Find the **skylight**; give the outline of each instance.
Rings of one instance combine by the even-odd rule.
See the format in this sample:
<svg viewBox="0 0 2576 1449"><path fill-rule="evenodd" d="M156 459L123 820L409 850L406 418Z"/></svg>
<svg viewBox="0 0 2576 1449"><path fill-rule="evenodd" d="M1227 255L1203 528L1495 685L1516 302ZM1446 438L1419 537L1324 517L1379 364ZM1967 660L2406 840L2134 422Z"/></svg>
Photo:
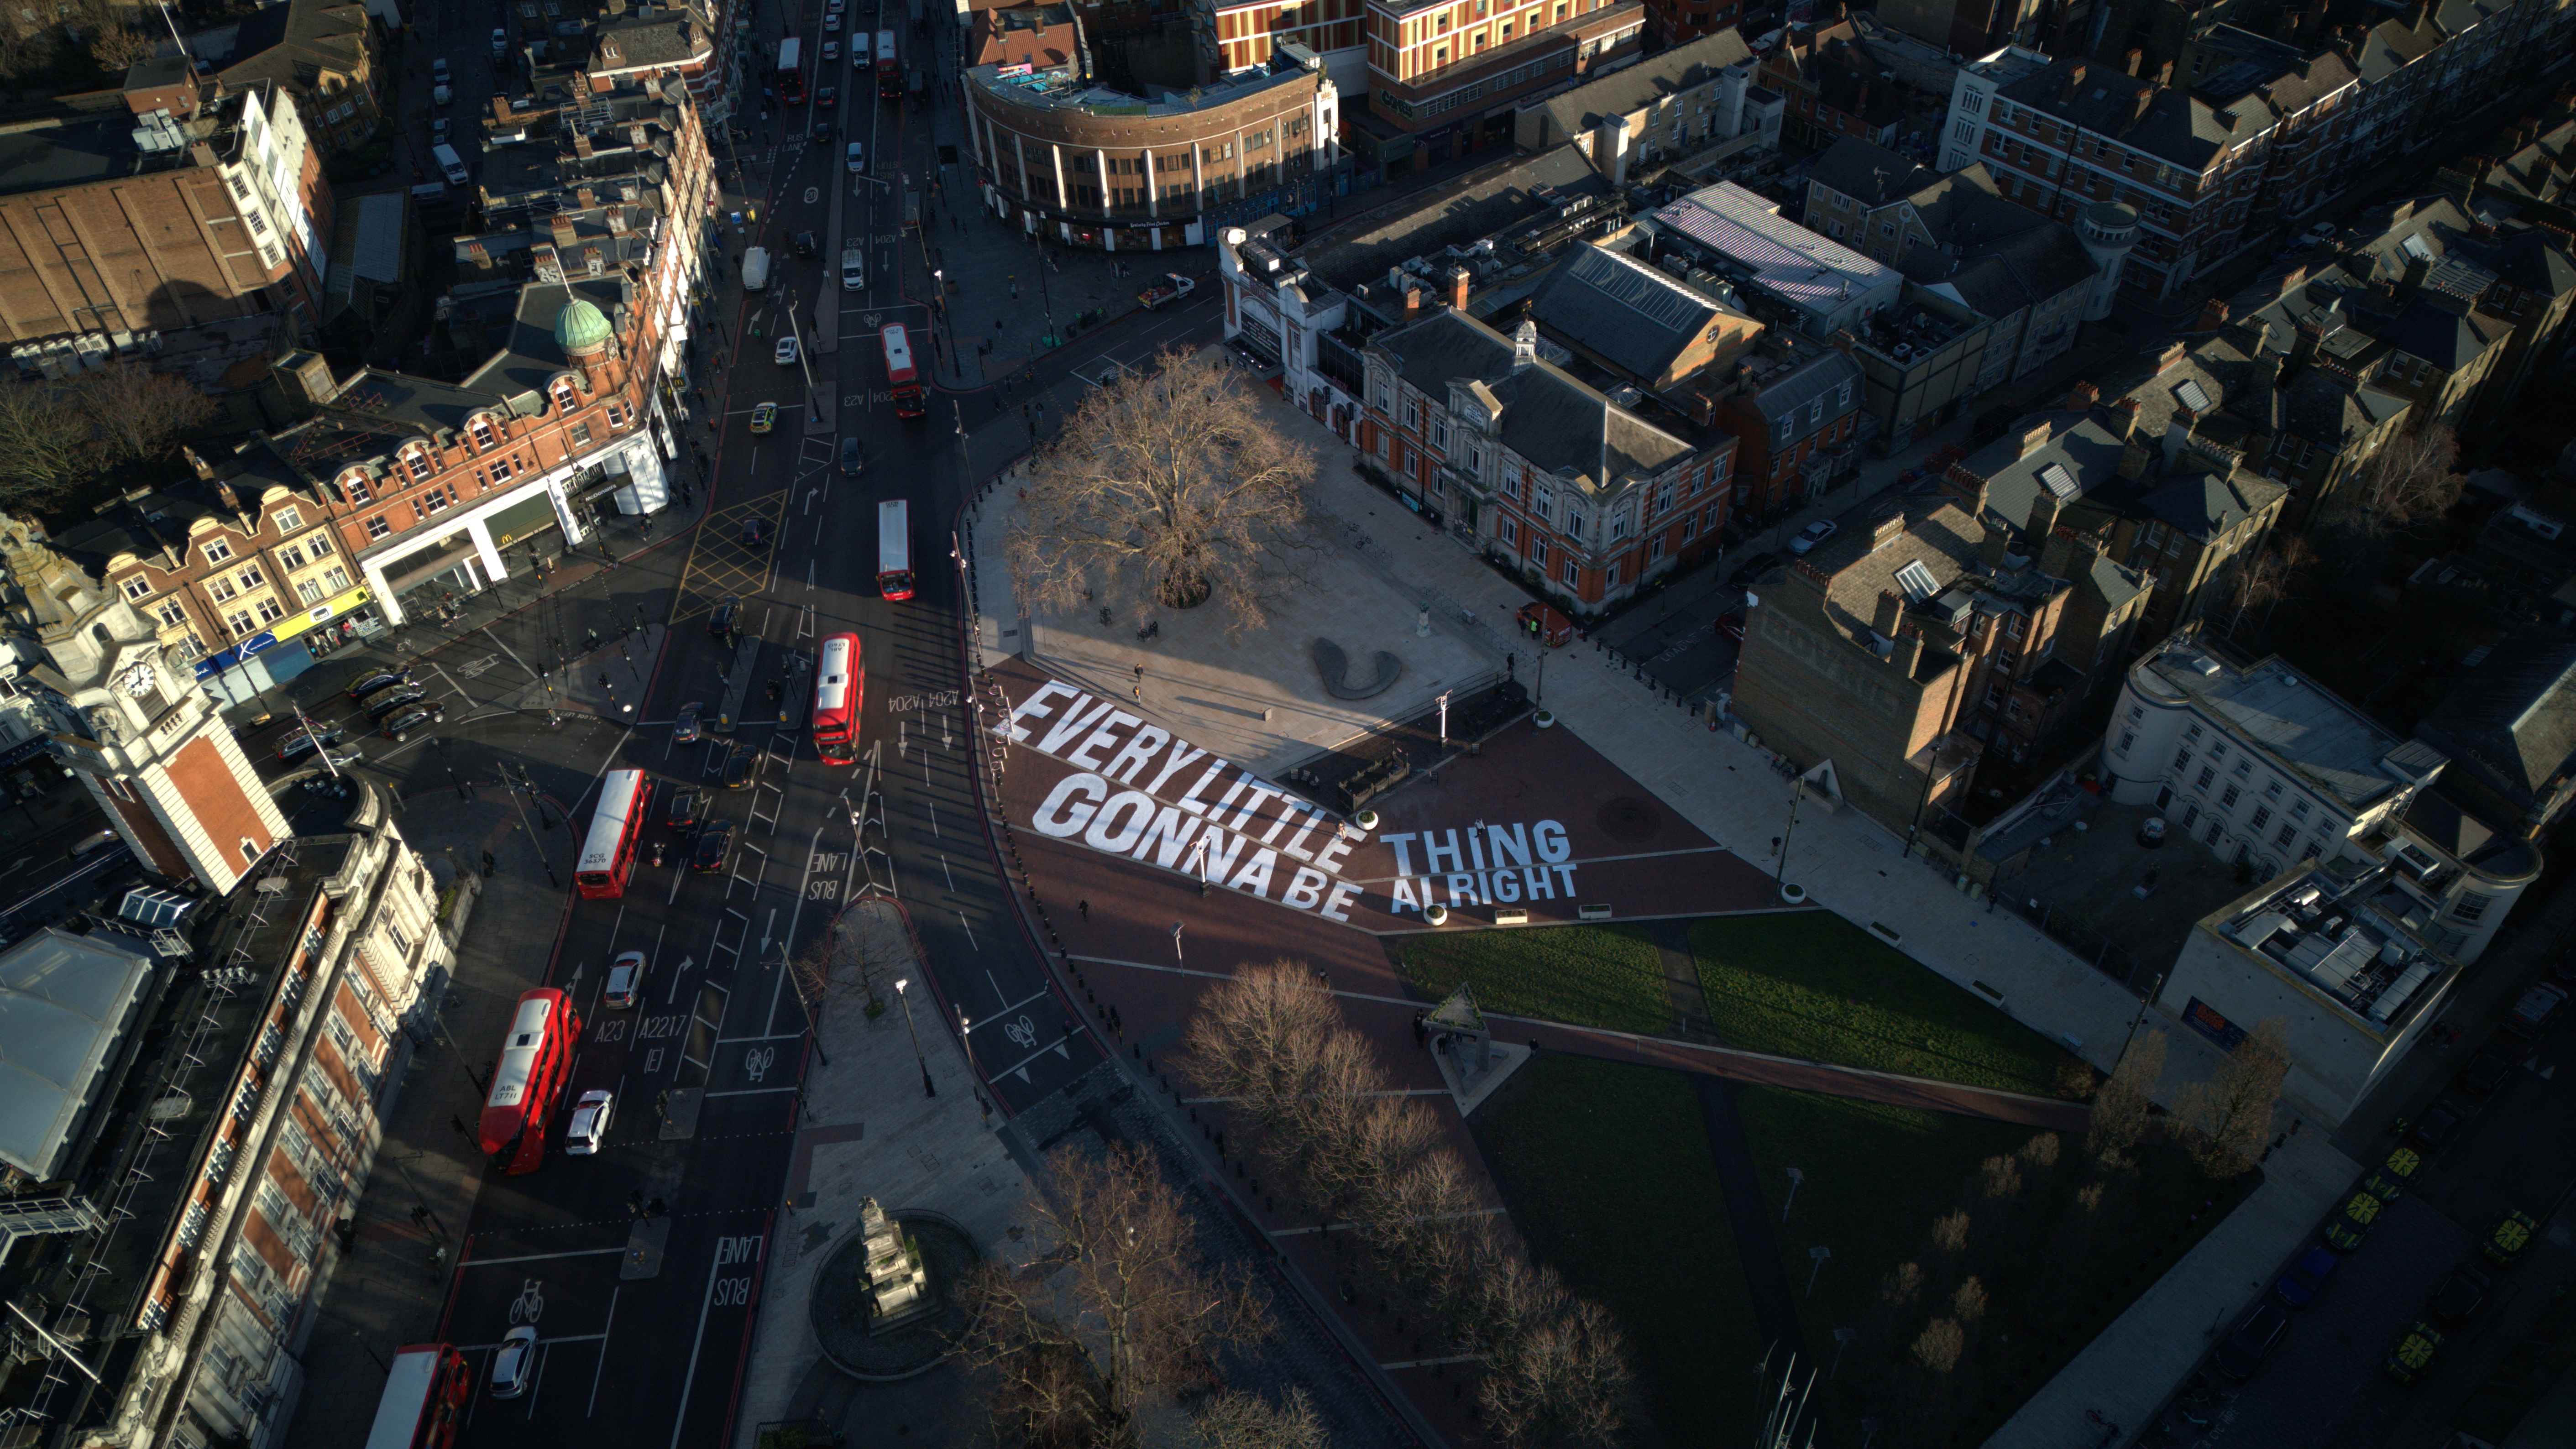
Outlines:
<svg viewBox="0 0 2576 1449"><path fill-rule="evenodd" d="M2400 241L2400 250L2412 259L2429 262L2434 260L2434 253L2420 234L2409 234Z"/></svg>
<svg viewBox="0 0 2576 1449"><path fill-rule="evenodd" d="M2063 501L2071 501L2079 495L2075 481L2062 464L2050 463L2043 466L2038 473L2039 480L2054 496Z"/></svg>
<svg viewBox="0 0 2576 1449"><path fill-rule="evenodd" d="M1908 562L1895 573L1895 581L1911 603L1921 603L1931 598L1939 592L1939 586L1934 577L1920 560Z"/></svg>
<svg viewBox="0 0 2576 1449"><path fill-rule="evenodd" d="M2175 388L2175 395L2182 404L2196 413L2207 413L2213 406L2212 400L2197 379L2186 379Z"/></svg>

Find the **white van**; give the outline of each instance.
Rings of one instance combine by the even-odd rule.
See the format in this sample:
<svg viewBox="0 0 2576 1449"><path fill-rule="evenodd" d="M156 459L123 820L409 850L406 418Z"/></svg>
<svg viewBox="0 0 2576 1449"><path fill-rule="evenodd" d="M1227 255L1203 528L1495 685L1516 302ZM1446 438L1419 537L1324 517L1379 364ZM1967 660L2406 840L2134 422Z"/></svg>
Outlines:
<svg viewBox="0 0 2576 1449"><path fill-rule="evenodd" d="M460 155L452 145L442 143L432 146L432 154L448 183L462 186L469 180L469 173Z"/></svg>
<svg viewBox="0 0 2576 1449"><path fill-rule="evenodd" d="M113 829L104 829L86 836L71 846L68 852L69 859L75 862L85 861L104 851L118 846L123 838Z"/></svg>

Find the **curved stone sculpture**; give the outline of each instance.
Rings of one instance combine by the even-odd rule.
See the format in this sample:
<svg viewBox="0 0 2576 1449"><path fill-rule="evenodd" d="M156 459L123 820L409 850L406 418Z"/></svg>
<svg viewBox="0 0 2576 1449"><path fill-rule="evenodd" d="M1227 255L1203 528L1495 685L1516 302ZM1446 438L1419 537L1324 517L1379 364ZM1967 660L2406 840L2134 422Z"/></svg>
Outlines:
<svg viewBox="0 0 2576 1449"><path fill-rule="evenodd" d="M1374 656L1375 680L1365 685L1354 686L1347 682L1349 660L1346 652L1332 640L1319 637L1312 642L1312 656L1324 689L1333 698L1349 701L1363 700L1382 693L1396 683L1404 669L1403 661L1391 653L1379 650Z"/></svg>

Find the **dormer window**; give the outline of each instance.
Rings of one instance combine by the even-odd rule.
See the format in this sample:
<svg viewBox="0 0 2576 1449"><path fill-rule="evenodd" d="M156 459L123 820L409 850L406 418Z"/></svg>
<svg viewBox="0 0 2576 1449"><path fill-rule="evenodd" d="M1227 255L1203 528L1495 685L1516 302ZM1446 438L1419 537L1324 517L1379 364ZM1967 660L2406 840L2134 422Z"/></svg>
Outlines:
<svg viewBox="0 0 2576 1449"><path fill-rule="evenodd" d="M490 449L497 446L497 437L489 417L477 416L469 424L469 432L478 450Z"/></svg>
<svg viewBox="0 0 2576 1449"><path fill-rule="evenodd" d="M218 539L209 542L202 546L203 556L208 564L222 564L233 557L233 550L227 541Z"/></svg>
<svg viewBox="0 0 2576 1449"><path fill-rule="evenodd" d="M416 445L402 452L401 461L414 481L426 481L435 470L427 448Z"/></svg>
<svg viewBox="0 0 2576 1449"><path fill-rule="evenodd" d="M281 533L290 533L300 528L302 523L299 510L291 506L280 509L275 516L276 526Z"/></svg>
<svg viewBox="0 0 2576 1449"><path fill-rule="evenodd" d="M147 576L139 574L124 581L121 587L126 598L138 601L148 598L154 592Z"/></svg>
<svg viewBox="0 0 2576 1449"><path fill-rule="evenodd" d="M568 410L579 406L575 389L569 379L557 379L553 385L553 395L558 406Z"/></svg>

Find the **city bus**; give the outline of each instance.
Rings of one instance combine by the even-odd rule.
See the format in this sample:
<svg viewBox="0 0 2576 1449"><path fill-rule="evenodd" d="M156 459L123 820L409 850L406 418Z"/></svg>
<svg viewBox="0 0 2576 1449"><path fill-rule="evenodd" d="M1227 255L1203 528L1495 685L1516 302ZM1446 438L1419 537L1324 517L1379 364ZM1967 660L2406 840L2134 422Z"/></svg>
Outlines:
<svg viewBox="0 0 2576 1449"><path fill-rule="evenodd" d="M799 38L789 37L779 43L776 83L778 98L783 105L794 105L804 101L804 84L802 75Z"/></svg>
<svg viewBox="0 0 2576 1449"><path fill-rule="evenodd" d="M881 338L889 383L898 417L919 418L926 413L926 392L916 368L907 330L902 324L894 323L882 327Z"/></svg>
<svg viewBox="0 0 2576 1449"><path fill-rule="evenodd" d="M365 1449L451 1449L473 1384L467 1359L451 1344L430 1343L402 1347L394 1356Z"/></svg>
<svg viewBox="0 0 2576 1449"><path fill-rule="evenodd" d="M904 89L904 75L896 55L896 32L891 29L883 29L876 32L874 60L880 96L883 100L900 99Z"/></svg>
<svg viewBox="0 0 2576 1449"><path fill-rule="evenodd" d="M840 633L825 638L818 654L816 695L812 717L812 738L820 758L825 765L854 764L859 715L863 706L865 678L860 641L854 633Z"/></svg>
<svg viewBox="0 0 2576 1449"><path fill-rule="evenodd" d="M478 1123L478 1144L509 1176L533 1171L542 1162L546 1132L551 1113L565 1092L581 1022L568 994L556 988L537 988L522 994Z"/></svg>
<svg viewBox="0 0 2576 1449"><path fill-rule="evenodd" d="M576 888L581 896L596 899L621 897L634 868L640 834L648 819L652 785L642 769L613 770L603 779L600 799L576 867Z"/></svg>
<svg viewBox="0 0 2576 1449"><path fill-rule="evenodd" d="M883 597L891 601L910 600L914 591L907 501L886 499L878 504L879 552L878 584Z"/></svg>

